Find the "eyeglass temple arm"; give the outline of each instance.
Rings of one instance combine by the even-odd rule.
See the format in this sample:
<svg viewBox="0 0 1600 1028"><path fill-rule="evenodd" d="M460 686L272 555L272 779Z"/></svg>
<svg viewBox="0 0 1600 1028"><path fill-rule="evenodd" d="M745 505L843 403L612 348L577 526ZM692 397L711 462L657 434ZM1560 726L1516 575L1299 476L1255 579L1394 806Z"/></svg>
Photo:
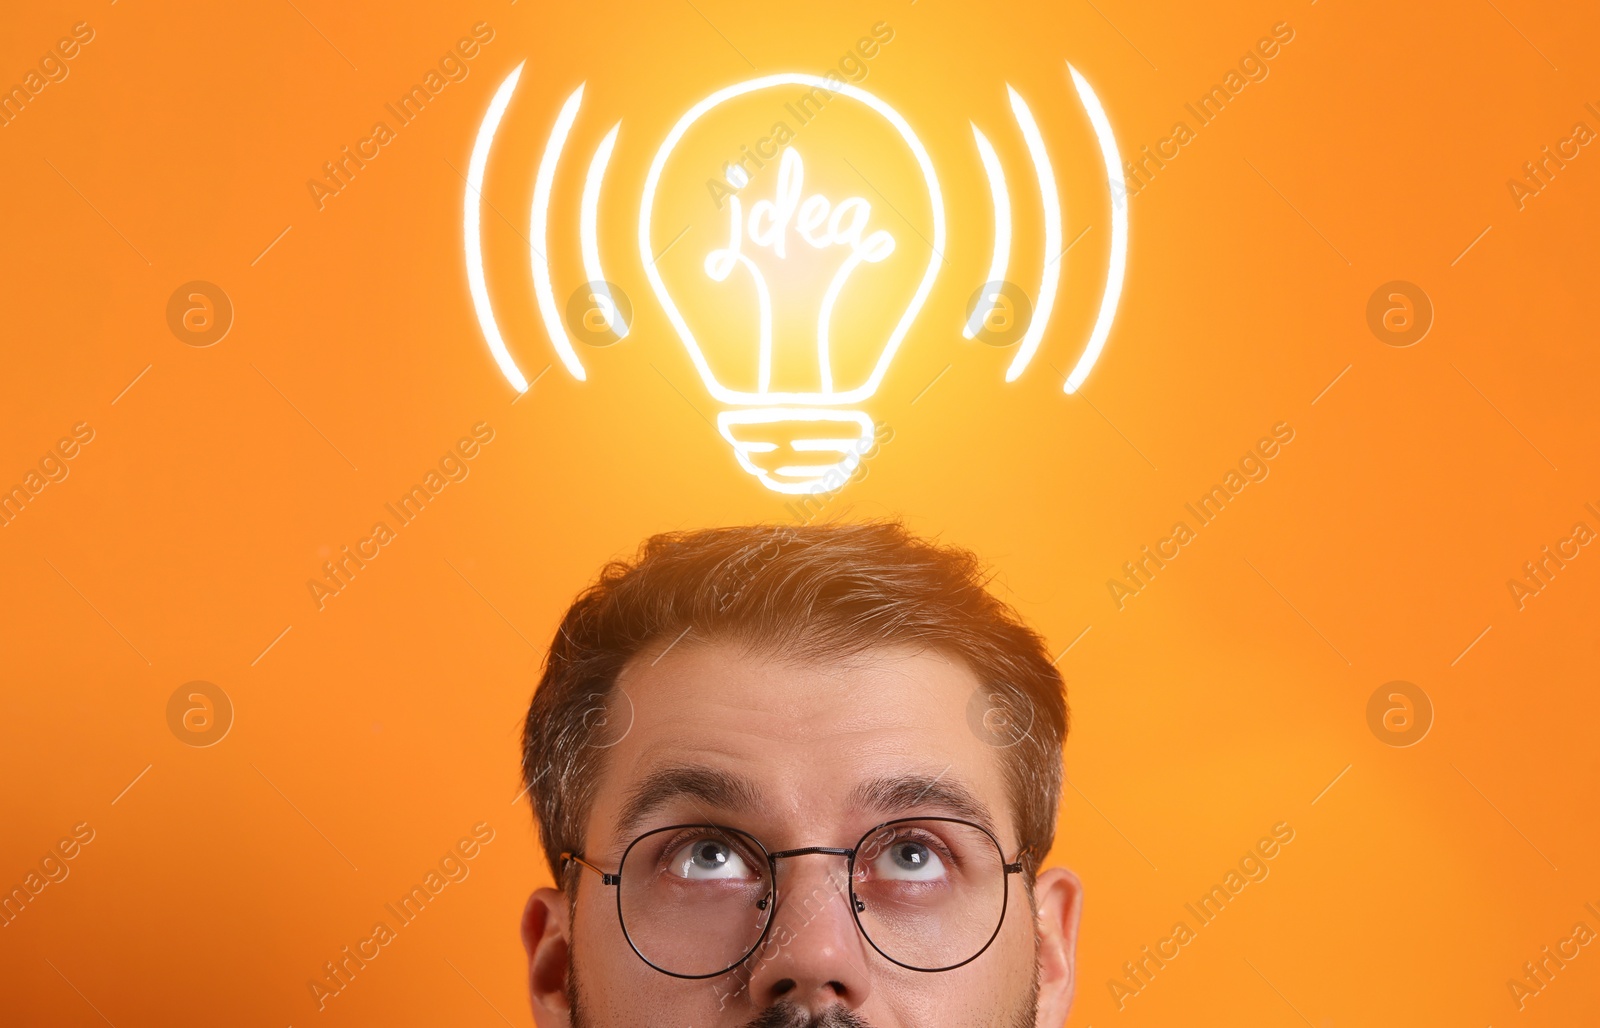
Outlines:
<svg viewBox="0 0 1600 1028"><path fill-rule="evenodd" d="M569 851L561 853L560 858L563 867L570 863L575 863L601 876L602 884L608 886L620 884L620 873L613 874L605 871L576 854Z"/></svg>
<svg viewBox="0 0 1600 1028"><path fill-rule="evenodd" d="M1017 859L1013 862L1004 864L1004 869L1007 875L1021 873L1024 871L1025 866L1031 858L1033 854L1032 847L1026 847L1017 854Z"/></svg>

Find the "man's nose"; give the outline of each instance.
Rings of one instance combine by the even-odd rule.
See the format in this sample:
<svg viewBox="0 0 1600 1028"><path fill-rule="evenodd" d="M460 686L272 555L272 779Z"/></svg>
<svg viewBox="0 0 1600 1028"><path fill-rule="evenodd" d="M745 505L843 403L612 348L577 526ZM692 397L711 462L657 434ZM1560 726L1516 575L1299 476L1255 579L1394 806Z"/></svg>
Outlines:
<svg viewBox="0 0 1600 1028"><path fill-rule="evenodd" d="M839 855L811 854L783 859L777 878L778 904L767 940L756 956L750 983L751 998L759 1009L782 1002L792 1004L814 1015L834 1005L857 1010L870 994L870 980L866 970L866 944L851 913L847 862Z"/></svg>

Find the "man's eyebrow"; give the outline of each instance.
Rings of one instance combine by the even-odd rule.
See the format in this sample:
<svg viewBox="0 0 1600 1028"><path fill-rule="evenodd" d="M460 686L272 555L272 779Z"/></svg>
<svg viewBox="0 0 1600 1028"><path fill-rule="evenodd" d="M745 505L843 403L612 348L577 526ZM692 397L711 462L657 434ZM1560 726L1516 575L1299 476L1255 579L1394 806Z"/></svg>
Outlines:
<svg viewBox="0 0 1600 1028"><path fill-rule="evenodd" d="M634 786L616 819L614 827L615 839L631 841L637 830L650 815L673 800L685 799L722 810L745 814L762 806L759 790L746 778L731 772L702 765L683 764L659 768L648 773Z"/></svg>
<svg viewBox="0 0 1600 1028"><path fill-rule="evenodd" d="M851 807L893 817L904 816L917 808L935 808L943 814L972 822L995 834L996 829L991 811L969 788L957 781L947 778L945 771L937 775L909 774L887 776L860 783L850 792Z"/></svg>

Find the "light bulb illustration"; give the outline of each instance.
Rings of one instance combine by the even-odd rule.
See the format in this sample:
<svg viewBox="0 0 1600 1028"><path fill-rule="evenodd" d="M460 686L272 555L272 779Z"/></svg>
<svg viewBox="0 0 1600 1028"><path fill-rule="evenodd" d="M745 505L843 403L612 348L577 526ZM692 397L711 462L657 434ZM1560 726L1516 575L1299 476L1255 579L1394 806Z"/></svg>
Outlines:
<svg viewBox="0 0 1600 1028"><path fill-rule="evenodd" d="M639 245L647 279L710 395L725 407L716 417L720 433L732 445L739 464L771 490L786 493L811 493L834 488L852 473L874 437L874 422L860 405L876 392L935 283L945 242L945 212L937 176L928 152L904 118L888 104L864 90L809 74L780 74L750 80L716 92L684 113L657 150L646 178L639 222ZM653 258L663 242L654 238L654 211L663 170L686 133L701 119L729 100L784 86L827 90L865 107L896 135L913 157L922 179L931 213L930 250L920 276L886 338L878 342L863 380L843 383L836 374L836 307L856 271L864 264L880 263L896 251L897 241L888 229L870 227L871 203L859 195L834 202L820 191L805 195L805 161L798 145L786 145L779 159L775 196L744 205L738 192L727 199L729 241L705 255L703 272L712 281L723 284L736 274L746 277L757 298L757 323L747 337L756 354L756 382L742 389L717 370ZM845 251L814 312L808 312L814 338L816 378L812 388L773 388L773 284L747 251L763 247L781 264L795 247Z"/></svg>
<svg viewBox="0 0 1600 1028"><path fill-rule="evenodd" d="M988 272L962 325L919 327L919 318L947 260L946 199L930 153L903 114L877 95L840 79L795 72L768 75L725 86L687 108L652 151L637 214L637 255L651 294L717 410L715 426L741 468L774 493L828 493L848 482L874 444L877 426L868 409L915 328L917 338L982 338L997 323L1022 314L1004 381L1019 380L1039 352L1065 276L1064 207L1042 130L1022 95L1005 87L1016 130L1002 145L1025 155L1037 184L1042 246L1038 287L1030 297L1008 281L1017 195L1008 184L1001 151L975 123L969 126L994 217ZM579 382L588 378L573 337L604 329L608 343L630 337L632 306L602 270L598 225L605 177L619 146L620 120L611 127L586 164L578 221L583 281L562 319L548 253L553 184L584 99L580 84L557 113L535 172L527 241L536 310L562 366ZM1093 327L1062 388L1070 395L1083 384L1106 344L1122 291L1128 244L1127 201L1114 133L1097 95L1077 69L1067 65L1070 80L1090 124L1111 199L1107 272ZM498 87L479 128L468 166L463 223L469 291L489 350L506 378L520 393L531 387L500 330L486 284L482 237L483 182L489 155L522 71L519 65ZM829 103L831 126L846 118L850 132L775 132L721 167L723 182L707 181L717 214L708 223L703 194L693 208L685 186L739 130L706 128L720 117L749 125L752 103L767 111L800 91L800 105ZM805 125L809 120L790 103L782 104ZM898 204L873 183L884 179Z"/></svg>

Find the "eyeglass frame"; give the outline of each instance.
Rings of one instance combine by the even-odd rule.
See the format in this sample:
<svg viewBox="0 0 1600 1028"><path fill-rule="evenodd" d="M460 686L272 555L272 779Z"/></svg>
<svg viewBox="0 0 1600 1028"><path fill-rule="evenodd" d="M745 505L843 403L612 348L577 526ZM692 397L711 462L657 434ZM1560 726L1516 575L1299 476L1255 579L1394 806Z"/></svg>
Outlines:
<svg viewBox="0 0 1600 1028"><path fill-rule="evenodd" d="M770 851L752 834L730 826L698 822L670 825L648 831L635 838L623 851L616 873L607 872L576 853L563 850L559 859L563 870L572 863L599 874L602 886L617 886L616 902L619 925L630 948L643 962L660 973L684 980L702 980L719 977L735 970L764 946L775 919L779 900L777 869L777 860L806 855L843 856L847 858L847 876L851 914L860 934L876 952L897 966L922 973L941 973L962 967L983 955L999 935L1009 904L1009 880L1011 875L1023 873L1026 859L1032 855L1032 847L1022 847L1014 861L1006 861L1003 848L994 833L983 826L960 818L931 816L898 818L878 824L864 833L852 848L816 846ZM708 828L742 837L752 842L766 859L771 881L768 899L772 910L757 940L746 953L723 969L712 973L689 975L666 970L645 956L631 938L622 909L621 872L633 848L646 838L660 833L691 828ZM895 959L880 947L862 923L859 915L866 908L854 889L854 868L856 856L874 834L896 825L920 822L937 822L963 825L977 830L990 840L1000 858L1003 872L1002 905L994 930L984 943L973 955L958 963L939 968L920 968Z"/></svg>

